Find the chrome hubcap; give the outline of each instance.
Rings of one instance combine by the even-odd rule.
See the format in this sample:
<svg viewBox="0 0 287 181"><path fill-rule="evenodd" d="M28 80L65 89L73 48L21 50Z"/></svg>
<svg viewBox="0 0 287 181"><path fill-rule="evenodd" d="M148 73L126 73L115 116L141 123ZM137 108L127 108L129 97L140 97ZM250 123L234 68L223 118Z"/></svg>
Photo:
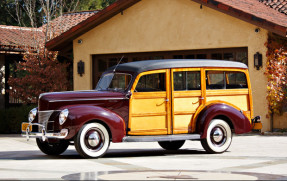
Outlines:
<svg viewBox="0 0 287 181"><path fill-rule="evenodd" d="M220 142L222 139L224 135L223 134L222 130L218 128L217 127L214 131L212 137L213 135L213 140L216 142Z"/></svg>
<svg viewBox="0 0 287 181"><path fill-rule="evenodd" d="M227 132L224 127L223 127L219 125L216 126L211 130L210 135L211 143L212 141L213 145L220 147L220 146L224 145L227 139Z"/></svg>
<svg viewBox="0 0 287 181"><path fill-rule="evenodd" d="M93 129L88 130L85 136L84 141L87 148L91 151L97 151L101 149L104 143L105 139L103 134L100 129L95 128L91 128Z"/></svg>
<svg viewBox="0 0 287 181"><path fill-rule="evenodd" d="M100 143L100 134L99 136L98 132L94 131L88 136L88 142L90 146L95 147Z"/></svg>

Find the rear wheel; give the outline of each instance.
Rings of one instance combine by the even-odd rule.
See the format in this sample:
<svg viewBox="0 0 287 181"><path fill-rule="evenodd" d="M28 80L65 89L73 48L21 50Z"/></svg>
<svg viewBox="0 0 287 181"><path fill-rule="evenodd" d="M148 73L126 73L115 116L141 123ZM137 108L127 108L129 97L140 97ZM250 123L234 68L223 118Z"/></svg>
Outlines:
<svg viewBox="0 0 287 181"><path fill-rule="evenodd" d="M167 150L177 150L181 148L185 142L185 140L181 140L183 141L162 141L158 142L161 147Z"/></svg>
<svg viewBox="0 0 287 181"><path fill-rule="evenodd" d="M44 153L48 155L59 155L64 152L68 148L69 144L69 142L65 140L60 140L59 142L55 143L51 143L44 141L43 142L41 138L36 138L36 142L40 150Z"/></svg>
<svg viewBox="0 0 287 181"><path fill-rule="evenodd" d="M207 130L207 136L206 138L201 140L201 143L204 149L209 153L221 153L226 151L229 147L232 141L232 133L230 127L224 120L219 119L215 119L210 122L210 123Z"/></svg>
<svg viewBox="0 0 287 181"><path fill-rule="evenodd" d="M110 140L109 134L106 128L102 124L98 123L90 123L85 125L81 128L74 141L75 143L75 147L77 151L82 157L89 158L98 158L104 155L108 149L109 148Z"/></svg>

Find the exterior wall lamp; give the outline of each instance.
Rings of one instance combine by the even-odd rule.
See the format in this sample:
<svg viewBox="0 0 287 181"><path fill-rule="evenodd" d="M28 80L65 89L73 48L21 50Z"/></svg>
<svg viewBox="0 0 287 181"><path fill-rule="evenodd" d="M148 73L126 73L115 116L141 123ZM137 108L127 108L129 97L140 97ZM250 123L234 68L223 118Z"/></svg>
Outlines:
<svg viewBox="0 0 287 181"><path fill-rule="evenodd" d="M82 76L83 75L85 70L84 69L84 63L81 59L77 64L77 71L80 76Z"/></svg>
<svg viewBox="0 0 287 181"><path fill-rule="evenodd" d="M257 70L261 69L259 68L262 67L262 53L261 55L258 51L255 55L254 53L254 68L255 66Z"/></svg>

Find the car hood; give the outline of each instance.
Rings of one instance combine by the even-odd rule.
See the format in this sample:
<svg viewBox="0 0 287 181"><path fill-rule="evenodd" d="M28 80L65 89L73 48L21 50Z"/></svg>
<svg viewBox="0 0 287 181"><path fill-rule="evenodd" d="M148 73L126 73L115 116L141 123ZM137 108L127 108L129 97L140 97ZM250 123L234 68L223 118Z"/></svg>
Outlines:
<svg viewBox="0 0 287 181"><path fill-rule="evenodd" d="M44 93L39 96L39 110L49 110L56 109L56 107L74 104L79 104L94 102L98 100L100 101L109 100L114 100L121 99L125 98L125 94L120 92L102 91L72 91L68 92L60 92Z"/></svg>

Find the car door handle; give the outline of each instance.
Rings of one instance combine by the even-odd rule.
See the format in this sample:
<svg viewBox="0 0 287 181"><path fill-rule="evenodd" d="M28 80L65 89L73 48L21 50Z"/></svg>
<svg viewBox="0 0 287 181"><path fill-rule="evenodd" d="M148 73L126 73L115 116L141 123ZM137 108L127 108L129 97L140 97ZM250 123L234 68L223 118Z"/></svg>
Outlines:
<svg viewBox="0 0 287 181"><path fill-rule="evenodd" d="M164 104L165 104L165 102L169 102L169 99L165 99L164 102L163 102L159 104L156 104L156 106L160 106Z"/></svg>
<svg viewBox="0 0 287 181"><path fill-rule="evenodd" d="M200 97L197 99L200 99L196 102L191 103L193 104L195 104L199 103L200 100L204 100L204 97Z"/></svg>

